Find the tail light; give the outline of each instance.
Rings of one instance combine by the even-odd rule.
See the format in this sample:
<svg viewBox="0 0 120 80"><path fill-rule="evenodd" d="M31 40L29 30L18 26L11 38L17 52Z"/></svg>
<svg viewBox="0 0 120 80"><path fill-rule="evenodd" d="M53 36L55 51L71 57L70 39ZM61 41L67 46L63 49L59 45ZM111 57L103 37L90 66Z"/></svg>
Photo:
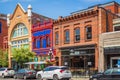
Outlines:
<svg viewBox="0 0 120 80"><path fill-rule="evenodd" d="M60 70L60 73L64 72L64 70Z"/></svg>

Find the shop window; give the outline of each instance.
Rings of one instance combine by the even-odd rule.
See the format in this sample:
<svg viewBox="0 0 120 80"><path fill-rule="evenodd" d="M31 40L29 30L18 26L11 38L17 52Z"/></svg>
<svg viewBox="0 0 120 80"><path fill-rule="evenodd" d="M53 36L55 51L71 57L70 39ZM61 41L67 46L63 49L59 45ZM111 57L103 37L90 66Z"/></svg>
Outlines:
<svg viewBox="0 0 120 80"><path fill-rule="evenodd" d="M59 44L59 35L57 31L55 34L55 43L56 45Z"/></svg>
<svg viewBox="0 0 120 80"><path fill-rule="evenodd" d="M87 28L86 26L86 39L88 40L92 39L92 27L88 26Z"/></svg>
<svg viewBox="0 0 120 80"><path fill-rule="evenodd" d="M64 33L65 36L64 37L65 41L64 39L64 43L69 43L70 41L70 37L69 33L70 35L69 30L65 30Z"/></svg>
<svg viewBox="0 0 120 80"><path fill-rule="evenodd" d="M0 21L0 34L2 31L2 23Z"/></svg>
<svg viewBox="0 0 120 80"><path fill-rule="evenodd" d="M75 42L79 42L80 40L80 29L78 28L77 27L74 31L74 36Z"/></svg>
<svg viewBox="0 0 120 80"><path fill-rule="evenodd" d="M114 29L114 31L120 31L120 26L115 26Z"/></svg>

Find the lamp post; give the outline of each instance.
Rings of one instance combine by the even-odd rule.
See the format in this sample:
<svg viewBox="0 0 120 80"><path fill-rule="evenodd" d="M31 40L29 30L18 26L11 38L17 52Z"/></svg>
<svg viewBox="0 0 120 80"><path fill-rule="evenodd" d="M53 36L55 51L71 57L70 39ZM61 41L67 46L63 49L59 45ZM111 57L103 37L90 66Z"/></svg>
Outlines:
<svg viewBox="0 0 120 80"><path fill-rule="evenodd" d="M48 54L50 58L50 62L53 57L53 52L51 48L50 49L50 50Z"/></svg>

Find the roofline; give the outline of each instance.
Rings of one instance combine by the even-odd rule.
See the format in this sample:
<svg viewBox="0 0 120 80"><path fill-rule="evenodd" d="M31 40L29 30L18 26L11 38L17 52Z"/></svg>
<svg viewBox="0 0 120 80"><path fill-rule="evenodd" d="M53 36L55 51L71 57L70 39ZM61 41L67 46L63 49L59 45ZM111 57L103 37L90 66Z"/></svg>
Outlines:
<svg viewBox="0 0 120 80"><path fill-rule="evenodd" d="M70 13L71 14L75 14L79 13L93 9L95 6L102 7L108 6L112 4L116 4L120 5L119 3L115 1L110 1L112 2L107 2L103 4L97 4L89 7L85 9L80 10Z"/></svg>

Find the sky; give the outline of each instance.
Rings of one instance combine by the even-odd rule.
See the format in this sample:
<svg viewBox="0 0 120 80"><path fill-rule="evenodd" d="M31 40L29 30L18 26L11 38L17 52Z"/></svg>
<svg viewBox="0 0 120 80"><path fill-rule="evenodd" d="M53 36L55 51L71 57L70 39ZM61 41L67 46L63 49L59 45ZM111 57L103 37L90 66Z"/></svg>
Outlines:
<svg viewBox="0 0 120 80"><path fill-rule="evenodd" d="M60 16L64 16L62 17L70 15L70 13L84 9L88 8L89 7L97 4L101 4L113 1L115 1L119 3L120 3L120 0L0 0L0 13L5 14L13 14L14 11L17 4L20 3L25 10L27 11L27 8L29 4L32 6L32 11L37 13L51 18L56 19Z"/></svg>

